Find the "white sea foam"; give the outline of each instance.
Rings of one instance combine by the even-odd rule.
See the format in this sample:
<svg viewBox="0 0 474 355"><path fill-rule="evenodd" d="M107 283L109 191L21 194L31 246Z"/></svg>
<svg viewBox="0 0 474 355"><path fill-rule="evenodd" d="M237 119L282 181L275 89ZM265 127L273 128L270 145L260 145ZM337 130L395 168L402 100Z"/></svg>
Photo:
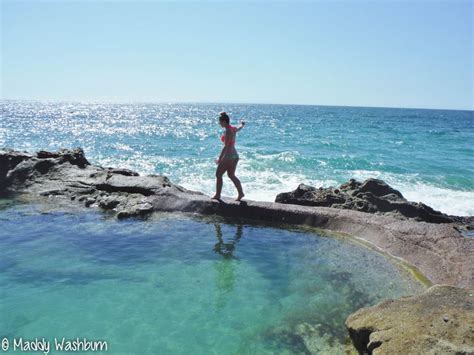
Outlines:
<svg viewBox="0 0 474 355"><path fill-rule="evenodd" d="M372 177L382 179L398 190L410 201L421 202L435 209L448 214L457 215L474 215L474 191L462 191L436 187L425 183L417 182L418 178L417 174L407 175L390 174L377 171L367 171L359 170L352 172L352 177L362 180ZM339 186L339 182L332 179L319 180L309 178L303 174L293 173L284 173L272 171L257 171L249 169L243 163L239 173L247 198L252 200L269 201L274 201L277 194L293 190L301 183L305 183L317 187ZM215 190L215 179L213 175L208 176L196 172L186 177L182 177L180 182L183 186L192 190L198 190L208 194L213 194ZM230 179L224 179L223 196L236 196L236 191Z"/></svg>
<svg viewBox="0 0 474 355"><path fill-rule="evenodd" d="M417 202L421 202L435 209L448 214L457 215L474 215L474 191L464 191L442 188L422 182L420 182L420 178L418 174L395 174L377 171L361 170L355 170L350 172L355 179L363 180L371 177L381 179L396 189L400 191L407 200Z"/></svg>
<svg viewBox="0 0 474 355"><path fill-rule="evenodd" d="M247 198L252 200L265 201L274 201L277 194L281 192L293 190L304 180L303 176L286 174L276 175L272 175L261 172L259 173L248 174L243 173L238 175L241 181ZM215 191L215 178L209 176L205 177L198 174L194 174L180 180L180 184L186 188L193 190L198 190L207 194L213 195ZM232 197L237 195L236 189L230 180L224 177L224 182L222 195ZM306 181L307 183L314 185L315 181Z"/></svg>
<svg viewBox="0 0 474 355"><path fill-rule="evenodd" d="M259 160L272 161L294 162L296 161L296 160L300 155L301 154L296 151L283 151L283 152L272 154L255 154L255 158Z"/></svg>
<svg viewBox="0 0 474 355"><path fill-rule="evenodd" d="M474 216L474 191L460 191L441 188L425 184L417 184L412 186L406 186L400 187L400 190L407 199L411 201L422 202L435 209L448 214L465 216L464 215Z"/></svg>
<svg viewBox="0 0 474 355"><path fill-rule="evenodd" d="M318 187L322 186L337 185L336 180L325 180L309 179L302 174L295 173L279 172L272 170L266 170L264 171L253 169L250 164L242 163L238 171L238 176L241 181L247 198L252 200L265 201L274 201L278 193L294 190L299 184L303 183ZM195 166L192 173L185 176L181 176L178 183L186 188L203 192L212 196L215 191L215 179L213 171L209 174L205 175L200 171L199 166ZM222 196L236 196L237 192L230 179L224 176L224 182Z"/></svg>

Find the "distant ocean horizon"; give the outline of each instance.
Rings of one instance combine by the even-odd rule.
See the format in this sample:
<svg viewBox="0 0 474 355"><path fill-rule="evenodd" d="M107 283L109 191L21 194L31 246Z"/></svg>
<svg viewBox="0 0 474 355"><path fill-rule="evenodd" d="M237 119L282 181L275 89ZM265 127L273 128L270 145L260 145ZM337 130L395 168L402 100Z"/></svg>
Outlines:
<svg viewBox="0 0 474 355"><path fill-rule="evenodd" d="M424 203L447 214L474 215L474 118L472 110L316 105L213 103L179 103L79 101L61 100L1 100L0 147L31 151L78 147L83 148L89 161L94 164L128 168L143 174L163 174L184 187L210 194L214 191L215 159L222 147L219 138L222 130L217 123L218 113L224 110L229 113L234 125L244 118L247 125L238 135L236 146L241 158L237 171L249 199L273 201L277 193L295 189L301 182L318 187L336 186L352 178L362 180L370 177L382 179L399 190L408 200ZM230 197L236 194L230 181L225 179L223 194Z"/></svg>
<svg viewBox="0 0 474 355"><path fill-rule="evenodd" d="M303 106L326 107L355 108L372 108L395 109L429 110L454 111L461 111L474 112L474 109L458 108L447 108L425 107L392 106L363 105L335 104L296 103L278 103L266 102L228 101L204 101L200 100L194 101L174 101L166 100L162 101L158 100L109 100L77 99L16 99L2 98L0 102L15 102L19 103L24 102L50 103L91 104L182 104L225 105L261 105L284 106Z"/></svg>

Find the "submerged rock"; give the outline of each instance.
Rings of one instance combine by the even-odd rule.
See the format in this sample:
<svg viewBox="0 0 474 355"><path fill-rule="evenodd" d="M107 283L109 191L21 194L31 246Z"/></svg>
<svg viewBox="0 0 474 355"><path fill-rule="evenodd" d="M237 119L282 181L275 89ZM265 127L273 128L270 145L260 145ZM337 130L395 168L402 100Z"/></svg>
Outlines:
<svg viewBox="0 0 474 355"><path fill-rule="evenodd" d="M419 296L407 297L396 300L389 300L372 307L360 309L348 317L346 325L354 345L360 353L377 354L474 354L474 289L470 290L438 285L432 287Z"/></svg>
<svg viewBox="0 0 474 355"><path fill-rule="evenodd" d="M301 354L330 355L357 354L356 350L350 342L343 342L324 332L319 324L311 324L306 322L295 324L291 324L279 325L266 330L262 335L265 342L282 353Z"/></svg>
<svg viewBox="0 0 474 355"><path fill-rule="evenodd" d="M332 187L319 189L303 184L299 185L296 190L289 192L278 194L275 201L279 203L296 204L311 206L320 206L355 210L363 212L387 214L432 223L444 223L463 222L460 217L453 216L449 216L426 205L420 202L416 203L407 201L399 191L393 188L381 180L372 178L361 182L352 179L336 188Z"/></svg>

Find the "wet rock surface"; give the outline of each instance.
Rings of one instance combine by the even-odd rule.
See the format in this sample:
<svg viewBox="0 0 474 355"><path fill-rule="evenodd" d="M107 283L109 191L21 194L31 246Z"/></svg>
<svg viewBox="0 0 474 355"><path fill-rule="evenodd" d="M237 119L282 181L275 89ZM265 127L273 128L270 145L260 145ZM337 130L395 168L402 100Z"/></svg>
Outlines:
<svg viewBox="0 0 474 355"><path fill-rule="evenodd" d="M372 178L361 182L352 179L336 188L332 187L324 188L317 188L307 185L301 184L293 191L278 194L275 201L279 203L294 204L310 206L319 206L355 210L363 212L372 213L385 214L404 219L413 219L417 221L423 221L431 223L457 223L469 230L474 229L474 217L470 217L450 216L434 209L420 202L413 202L407 201L399 191L393 188L381 180Z"/></svg>
<svg viewBox="0 0 474 355"><path fill-rule="evenodd" d="M419 296L407 297L396 300L387 300L375 306L361 309L349 316L346 325L354 345L360 353L371 354L474 354L474 289L462 289L454 287L435 285Z"/></svg>

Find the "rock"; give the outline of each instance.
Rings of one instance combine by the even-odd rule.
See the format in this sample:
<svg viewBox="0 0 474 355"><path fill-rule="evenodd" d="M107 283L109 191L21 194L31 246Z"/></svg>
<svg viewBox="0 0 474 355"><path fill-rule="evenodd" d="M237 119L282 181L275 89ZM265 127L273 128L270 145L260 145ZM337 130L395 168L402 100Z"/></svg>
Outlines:
<svg viewBox="0 0 474 355"><path fill-rule="evenodd" d="M119 174L127 176L139 176L139 174L138 173L128 169L116 168L114 168L110 167L106 170L112 174Z"/></svg>
<svg viewBox="0 0 474 355"><path fill-rule="evenodd" d="M121 219L131 217L142 217L147 215L153 212L153 207L154 206L149 203L142 203L138 204L129 206L118 212L117 217L117 218Z"/></svg>
<svg viewBox="0 0 474 355"><path fill-rule="evenodd" d="M322 207L279 203L247 201L237 202L231 199L213 200L201 193L187 190L169 181L168 177L157 175L140 176L130 170L106 168L89 164L81 149L63 150L56 152L39 152L35 155L11 150L0 151L0 158L6 165L2 166L4 177L0 190L2 194L26 194L30 200L58 199L74 206L81 205L110 211L118 218L139 216L145 217L154 211L195 213L199 214L252 219L260 221L312 226L350 235L368 242L386 252L403 259L415 267L432 282L466 287L473 286L474 262L474 238L463 237L457 225L417 222L412 219L401 220L390 215L360 212L374 208L376 202L390 204L390 200L401 200L396 191L378 182L365 184L363 190L358 189L364 184L351 180L341 188L319 189L305 185L299 185L297 194L289 193L298 203L298 199L310 204L314 197ZM357 202L355 210L350 205ZM333 206L324 207L326 203ZM352 193L347 197L349 189Z"/></svg>
<svg viewBox="0 0 474 355"><path fill-rule="evenodd" d="M281 353L329 355L336 354L357 354L350 341L346 344L321 330L319 324L313 325L307 322L303 322L298 324L284 324L275 326L265 330L261 335L264 341L274 347L280 349Z"/></svg>
<svg viewBox="0 0 474 355"><path fill-rule="evenodd" d="M59 153L57 152L53 152L45 151L41 150L36 153L36 156L40 159L53 158L57 158L59 157Z"/></svg>
<svg viewBox="0 0 474 355"><path fill-rule="evenodd" d="M56 151L58 152L38 151L36 154L37 158L41 159L45 159L50 158L57 159L60 163L64 162L68 162L74 165L84 168L85 166L90 164L85 157L84 151L80 148L76 148L71 150L67 149L63 149Z"/></svg>
<svg viewBox="0 0 474 355"><path fill-rule="evenodd" d="M422 294L417 296L385 301L375 306L361 309L349 316L346 325L354 345L360 353L379 354L474 354L474 290L462 289L454 287L435 285Z"/></svg>
<svg viewBox="0 0 474 355"><path fill-rule="evenodd" d="M85 200L85 206L88 207L89 207L97 201L95 199L91 197L87 197Z"/></svg>
<svg viewBox="0 0 474 355"><path fill-rule="evenodd" d="M317 189L308 185L300 184L297 189L291 192L278 194L275 202L284 203L305 205L312 206L320 206L329 207L333 204L337 204L344 203L346 199L340 195L340 190L331 188L325 189Z"/></svg>
<svg viewBox="0 0 474 355"><path fill-rule="evenodd" d="M112 195L99 196L97 200L99 207L103 209L108 210L113 209L119 205L119 204L124 202L124 197L119 195L115 195L111 194Z"/></svg>
<svg viewBox="0 0 474 355"><path fill-rule="evenodd" d="M149 196L159 192L164 188L173 187L167 177L155 175L143 176L128 176L118 173L119 174L109 175L106 181L96 186L98 190L109 192L115 192L138 193L145 196ZM180 187L174 186L178 188Z"/></svg>
<svg viewBox="0 0 474 355"><path fill-rule="evenodd" d="M74 149L61 149L55 152L43 151L39 151L34 155L37 159L42 161L46 159L49 159L59 163L68 162L72 164L80 167L84 167L90 164L85 157L84 151L80 148L76 148ZM31 158L31 155L28 157Z"/></svg>
<svg viewBox="0 0 474 355"><path fill-rule="evenodd" d="M22 161L7 173L5 181L6 185L14 184L18 185L27 184L27 180L33 180L37 177L44 174L48 173L50 169L54 167L54 161L48 159L40 160L34 157L33 158Z"/></svg>
<svg viewBox="0 0 474 355"><path fill-rule="evenodd" d="M418 221L423 221L431 223L451 223L459 221L452 217L435 210L425 204L412 202L407 201L399 191L391 187L382 180L374 179L368 179L362 183L352 179L335 189L334 187L316 189L313 187L301 184L294 191L278 194L275 201L280 203L306 205L307 206L321 206L355 210L370 213L389 214L403 218L411 218Z"/></svg>
<svg viewBox="0 0 474 355"><path fill-rule="evenodd" d="M390 195L398 196L400 199L404 199L402 195L399 191L394 189L387 184L381 180L377 179L368 179L361 184L358 183L354 180L349 186L345 186L345 184L341 185L341 189L350 191L354 185L356 186L355 191L365 192L369 192L373 195L379 197Z"/></svg>
<svg viewBox="0 0 474 355"><path fill-rule="evenodd" d="M0 191L5 189L9 183L7 179L7 173L11 170L15 168L18 164L25 160L32 158L32 155L26 152L17 151L9 149L4 150L0 150Z"/></svg>

